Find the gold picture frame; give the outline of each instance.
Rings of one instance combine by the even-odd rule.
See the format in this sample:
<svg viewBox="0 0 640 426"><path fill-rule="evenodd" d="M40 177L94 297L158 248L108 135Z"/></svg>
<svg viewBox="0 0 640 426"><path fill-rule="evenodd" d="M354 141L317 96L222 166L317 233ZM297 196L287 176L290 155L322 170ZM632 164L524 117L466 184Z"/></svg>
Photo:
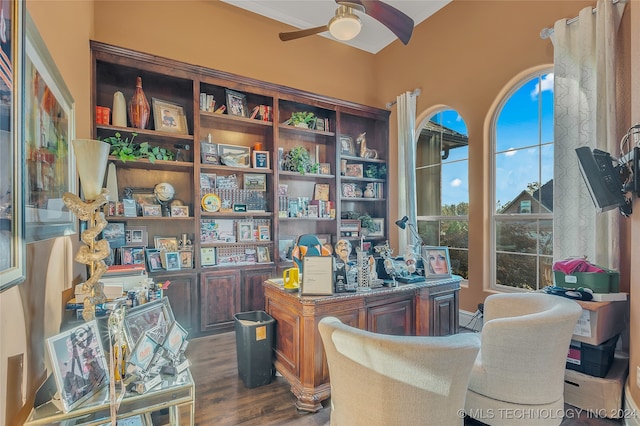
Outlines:
<svg viewBox="0 0 640 426"><path fill-rule="evenodd" d="M188 131L186 116L184 112L184 108L180 105L168 101L152 98L155 131L159 131L173 133L177 133L187 135Z"/></svg>

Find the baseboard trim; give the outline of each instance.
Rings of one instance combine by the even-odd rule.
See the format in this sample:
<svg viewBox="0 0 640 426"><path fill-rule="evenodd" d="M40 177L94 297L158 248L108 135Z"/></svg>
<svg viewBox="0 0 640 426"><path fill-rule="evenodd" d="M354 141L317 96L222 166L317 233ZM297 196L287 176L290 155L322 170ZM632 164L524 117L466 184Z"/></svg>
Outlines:
<svg viewBox="0 0 640 426"><path fill-rule="evenodd" d="M630 396L629 382L628 379L625 385L624 412L629 413L640 413L639 407L637 406L635 402ZM640 419L636 416L629 415L631 416L625 416L624 423L625 426L640 426Z"/></svg>
<svg viewBox="0 0 640 426"><path fill-rule="evenodd" d="M483 323L482 316L478 311L474 312L470 312L462 310L459 310L459 323L460 327L468 329L475 331L481 331Z"/></svg>

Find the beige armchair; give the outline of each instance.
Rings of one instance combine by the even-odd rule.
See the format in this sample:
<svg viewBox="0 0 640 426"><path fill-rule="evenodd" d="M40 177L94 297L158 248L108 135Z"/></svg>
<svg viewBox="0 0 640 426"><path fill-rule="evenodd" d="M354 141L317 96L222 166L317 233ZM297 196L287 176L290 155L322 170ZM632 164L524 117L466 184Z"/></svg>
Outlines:
<svg viewBox="0 0 640 426"><path fill-rule="evenodd" d="M331 387L331 425L353 426L358 425L418 425L422 424L447 425L463 424L464 400L471 368L478 351L479 343L472 334L462 334L442 337L395 336L372 333L345 325L335 317L325 317L318 324L327 358Z"/></svg>
<svg viewBox="0 0 640 426"><path fill-rule="evenodd" d="M542 293L508 293L488 296L484 304L484 324L481 334L481 348L472 371L464 409L470 417L490 425L559 425L562 420L564 405L564 374L567 354L574 328L581 314L581 306L570 299Z"/></svg>

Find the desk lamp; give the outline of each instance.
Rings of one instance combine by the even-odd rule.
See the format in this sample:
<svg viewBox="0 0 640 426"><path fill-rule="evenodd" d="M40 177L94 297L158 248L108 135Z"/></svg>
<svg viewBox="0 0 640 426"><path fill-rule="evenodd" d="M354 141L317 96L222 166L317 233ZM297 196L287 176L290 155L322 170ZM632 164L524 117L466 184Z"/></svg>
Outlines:
<svg viewBox="0 0 640 426"><path fill-rule="evenodd" d="M80 247L75 257L77 262L89 265L89 278L82 285L82 291L87 295L84 300L83 320L88 321L95 319L95 305L106 301L102 283L97 282L107 269L103 259L109 255L110 249L108 241L104 239L96 241L97 237L107 224L103 213L98 211L107 201L108 190L102 188L105 174L110 147L108 143L95 140L77 139L72 142L76 158L76 164L85 201L78 196L68 192L63 195L63 200L66 206L82 221L87 221L87 229L81 233L81 239L86 245Z"/></svg>
<svg viewBox="0 0 640 426"><path fill-rule="evenodd" d="M404 230L408 226L413 236L420 244L420 246L424 245L424 242L413 223L408 223L409 217L405 216L401 219L396 221L395 223L399 228Z"/></svg>
<svg viewBox="0 0 640 426"><path fill-rule="evenodd" d="M395 223L399 228L404 230L408 226L411 233L414 238L418 241L420 248L425 244L422 238L419 234L414 224L409 222L409 218L405 216L401 219L396 221ZM409 244L406 251L411 253L410 257L405 257L405 262L409 270L412 274L416 271L417 267L415 257L414 255L415 251L415 246ZM410 276L412 277L401 279L402 278L397 279L402 282L416 282L422 280L422 276Z"/></svg>

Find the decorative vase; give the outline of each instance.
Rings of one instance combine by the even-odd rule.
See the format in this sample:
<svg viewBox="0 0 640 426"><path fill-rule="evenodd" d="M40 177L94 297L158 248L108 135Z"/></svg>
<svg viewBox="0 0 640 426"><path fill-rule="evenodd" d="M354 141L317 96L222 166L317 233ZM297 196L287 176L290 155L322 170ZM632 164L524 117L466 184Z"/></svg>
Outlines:
<svg viewBox="0 0 640 426"><path fill-rule="evenodd" d="M125 127L127 126L127 112L126 101L124 95L121 91L115 91L113 100L112 117L112 123L114 126Z"/></svg>
<svg viewBox="0 0 640 426"><path fill-rule="evenodd" d="M142 81L141 77L137 77L136 82L136 88L132 97L129 103L129 117L132 127L143 129L147 126L150 114L150 108L142 87Z"/></svg>

